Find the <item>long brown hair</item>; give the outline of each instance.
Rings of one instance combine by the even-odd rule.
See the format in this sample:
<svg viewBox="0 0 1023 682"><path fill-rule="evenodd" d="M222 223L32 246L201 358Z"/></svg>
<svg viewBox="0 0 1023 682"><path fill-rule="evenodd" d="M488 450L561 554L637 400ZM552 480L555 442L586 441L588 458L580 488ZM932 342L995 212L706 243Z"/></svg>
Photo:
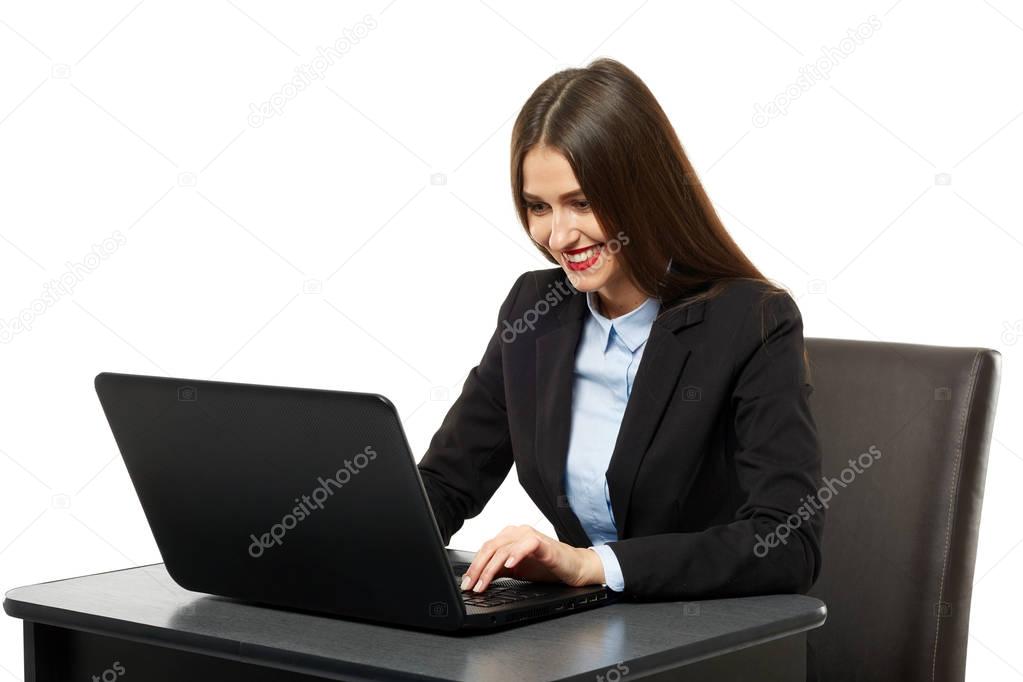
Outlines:
<svg viewBox="0 0 1023 682"><path fill-rule="evenodd" d="M628 245L615 253L624 271L638 289L665 302L665 309L718 295L730 280L747 279L765 283L765 298L788 290L765 277L736 244L723 225L696 174L666 114L644 82L632 71L614 59L602 58L592 61L584 68L569 68L553 74L535 89L522 108L514 124L511 142L511 180L514 204L524 229L529 235L528 205L523 196L523 158L533 147L551 147L565 156L604 233ZM559 264L543 246L533 242L547 260Z"/></svg>

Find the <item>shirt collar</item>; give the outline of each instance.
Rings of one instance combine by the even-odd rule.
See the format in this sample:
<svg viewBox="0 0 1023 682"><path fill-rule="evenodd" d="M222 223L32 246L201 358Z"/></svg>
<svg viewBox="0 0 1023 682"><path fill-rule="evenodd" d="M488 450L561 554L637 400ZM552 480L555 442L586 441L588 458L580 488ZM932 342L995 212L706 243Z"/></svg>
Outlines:
<svg viewBox="0 0 1023 682"><path fill-rule="evenodd" d="M602 347L606 350L610 334L612 329L628 348L631 352L635 352L648 338L651 326L659 311L661 302L659 298L649 297L638 307L626 314L612 319L607 318L598 311L595 291L586 292L586 302L592 316L599 325L603 342Z"/></svg>

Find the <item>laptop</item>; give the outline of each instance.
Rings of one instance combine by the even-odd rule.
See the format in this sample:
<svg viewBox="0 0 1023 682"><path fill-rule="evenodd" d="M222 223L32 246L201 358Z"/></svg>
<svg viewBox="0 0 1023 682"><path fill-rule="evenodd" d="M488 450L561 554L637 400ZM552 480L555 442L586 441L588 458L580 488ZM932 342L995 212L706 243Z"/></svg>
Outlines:
<svg viewBox="0 0 1023 682"><path fill-rule="evenodd" d="M95 377L95 389L169 574L183 589L272 606L429 630L454 631L499 628L598 607L613 601L618 594L601 585L578 587L499 578L481 594L459 590L460 579L475 554L445 548L396 408L379 394L102 372Z"/></svg>

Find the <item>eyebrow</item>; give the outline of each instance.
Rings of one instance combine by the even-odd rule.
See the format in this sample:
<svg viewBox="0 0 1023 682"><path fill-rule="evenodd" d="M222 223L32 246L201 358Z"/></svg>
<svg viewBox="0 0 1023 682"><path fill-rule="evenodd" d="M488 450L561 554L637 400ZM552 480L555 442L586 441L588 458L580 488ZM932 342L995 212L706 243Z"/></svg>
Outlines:
<svg viewBox="0 0 1023 682"><path fill-rule="evenodd" d="M558 197L561 201L571 197L584 194L581 188L577 188L577 189L564 193ZM530 199L541 199L541 197L532 194L524 191L522 193L525 198Z"/></svg>

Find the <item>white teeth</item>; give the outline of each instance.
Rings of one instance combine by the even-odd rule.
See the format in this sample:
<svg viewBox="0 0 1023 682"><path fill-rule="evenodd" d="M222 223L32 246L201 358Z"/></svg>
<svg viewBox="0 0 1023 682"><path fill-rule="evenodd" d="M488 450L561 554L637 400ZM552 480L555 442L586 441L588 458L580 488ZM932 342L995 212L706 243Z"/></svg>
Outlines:
<svg viewBox="0 0 1023 682"><path fill-rule="evenodd" d="M564 253L566 260L573 263L584 262L590 258L600 250L600 246L594 246L581 253L573 254Z"/></svg>

